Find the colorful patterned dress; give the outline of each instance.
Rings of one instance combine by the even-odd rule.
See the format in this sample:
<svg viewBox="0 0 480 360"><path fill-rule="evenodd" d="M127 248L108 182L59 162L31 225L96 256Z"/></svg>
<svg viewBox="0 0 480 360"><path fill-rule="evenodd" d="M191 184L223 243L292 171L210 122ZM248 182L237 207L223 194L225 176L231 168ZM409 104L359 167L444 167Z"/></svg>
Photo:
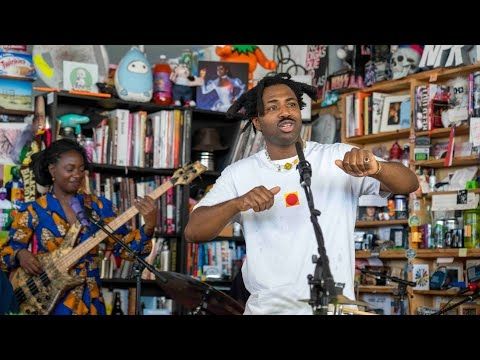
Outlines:
<svg viewBox="0 0 480 360"><path fill-rule="evenodd" d="M10 271L20 265L15 256L20 249L28 249L31 239L36 238L37 254L51 252L58 248L70 227L60 203L52 192L49 192L35 201L23 204L13 221L8 240L0 249L0 270ZM77 274L86 278L85 283L67 292L54 309L51 314L66 315L74 314L81 315L105 315L105 305L100 289L100 283L99 270L96 259L98 252L98 245L88 253L80 259L74 269ZM129 232L125 224L114 233L123 235L123 240L133 250L144 258L151 252L151 238L144 233L142 228ZM90 205L92 212L92 216L99 220L100 224L107 224L117 216L113 209L112 204L108 199L92 195ZM107 237L106 241L109 248L113 248L113 254L126 259L130 259L127 251ZM81 243L97 232L98 228L92 224L80 233L77 243ZM84 195L78 194L77 196L81 204L84 205Z"/></svg>

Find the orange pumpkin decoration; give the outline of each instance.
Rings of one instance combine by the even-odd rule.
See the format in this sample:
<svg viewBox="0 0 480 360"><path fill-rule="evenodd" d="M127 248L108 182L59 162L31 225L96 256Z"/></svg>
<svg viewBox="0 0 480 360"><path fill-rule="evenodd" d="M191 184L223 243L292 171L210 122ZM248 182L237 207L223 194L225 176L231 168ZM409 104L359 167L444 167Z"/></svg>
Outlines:
<svg viewBox="0 0 480 360"><path fill-rule="evenodd" d="M227 45L223 46L217 46L215 50L216 54L219 56L221 61L241 63L249 63L249 88L253 88L253 75L258 63L264 68L268 70L274 70L277 65L275 61L269 60L258 46L254 45Z"/></svg>

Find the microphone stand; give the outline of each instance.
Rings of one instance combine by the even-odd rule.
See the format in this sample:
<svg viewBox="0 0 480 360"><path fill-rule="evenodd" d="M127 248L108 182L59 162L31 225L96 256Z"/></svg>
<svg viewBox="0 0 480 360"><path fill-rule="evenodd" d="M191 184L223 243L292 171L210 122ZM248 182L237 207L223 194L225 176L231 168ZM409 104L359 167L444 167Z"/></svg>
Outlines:
<svg viewBox="0 0 480 360"><path fill-rule="evenodd" d="M441 315L459 306L464 303L472 301L480 297L480 290L477 289L472 295L467 296L462 300L456 303L442 309L432 314L433 315Z"/></svg>
<svg viewBox="0 0 480 360"><path fill-rule="evenodd" d="M393 282L398 283L398 289L396 293L394 293L395 297L396 297L396 301L400 309L400 315L406 315L404 304L405 299L407 294L407 286L412 286L412 287L416 286L416 282L409 281L392 276L368 270L358 268L362 273L372 275L378 279L380 278L387 279Z"/></svg>
<svg viewBox="0 0 480 360"><path fill-rule="evenodd" d="M314 207L314 202L311 190L311 178L312 172L310 163L306 161L304 156L301 141L295 144L299 158L299 162L297 168L300 174L300 183L305 192L309 209L311 214L310 219L313 225L314 230L318 246L318 252L320 256L312 255L312 262L317 265L315 267L314 275L309 274L307 278L310 289L310 299L309 304L312 306L314 315L327 315L328 311L328 307L331 298L335 298L337 295L341 294L343 286L336 286L330 269L328 255L327 257L324 241L323 234L317 217L322 213Z"/></svg>
<svg viewBox="0 0 480 360"><path fill-rule="evenodd" d="M87 216L92 224L96 226L109 236L113 240L124 248L135 260L133 268L136 280L136 294L135 315L141 315L141 308L140 304L141 298L141 277L142 271L145 267L156 276L156 280L164 284L169 281L161 275L158 270L148 263L127 245L114 234L108 230L101 224L97 221L88 213Z"/></svg>

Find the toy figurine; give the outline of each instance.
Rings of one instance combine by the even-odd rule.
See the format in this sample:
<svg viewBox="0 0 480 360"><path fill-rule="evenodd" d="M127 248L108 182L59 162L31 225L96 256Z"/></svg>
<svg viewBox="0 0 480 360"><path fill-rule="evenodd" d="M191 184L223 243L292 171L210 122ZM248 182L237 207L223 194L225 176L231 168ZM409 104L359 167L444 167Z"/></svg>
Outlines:
<svg viewBox="0 0 480 360"><path fill-rule="evenodd" d="M402 153L403 152L400 146L397 141L392 145L392 146L390 150L390 161L401 161Z"/></svg>
<svg viewBox="0 0 480 360"><path fill-rule="evenodd" d="M203 85L204 81L202 77L195 77L190 75L190 70L186 64L180 63L173 70L170 75L170 79L173 83L172 91L174 103L177 106L185 105L186 106L197 106L193 98L193 87Z"/></svg>
<svg viewBox="0 0 480 360"><path fill-rule="evenodd" d="M65 114L59 117L59 120L62 128L71 127L73 127L77 135L81 133L81 128L80 124L85 124L89 122L90 120L88 116L87 116L76 114L68 113L70 114Z"/></svg>
<svg viewBox="0 0 480 360"><path fill-rule="evenodd" d="M258 63L267 70L275 70L277 66L276 62L267 58L261 49L256 45L227 45L223 46L217 46L215 50L216 54L219 56L221 61L240 63L249 63L249 80L248 87L249 89L253 87L253 79L255 70Z"/></svg>
<svg viewBox="0 0 480 360"><path fill-rule="evenodd" d="M115 86L119 97L124 100L129 101L148 102L152 99L153 91L153 76L151 66L143 52L139 49L133 46L121 60L115 73Z"/></svg>

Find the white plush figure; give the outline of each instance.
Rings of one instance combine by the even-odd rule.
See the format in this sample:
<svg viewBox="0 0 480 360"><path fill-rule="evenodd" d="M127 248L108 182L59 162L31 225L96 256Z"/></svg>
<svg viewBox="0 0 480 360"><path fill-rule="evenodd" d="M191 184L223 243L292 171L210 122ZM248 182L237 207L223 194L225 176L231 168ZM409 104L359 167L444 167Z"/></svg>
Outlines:
<svg viewBox="0 0 480 360"><path fill-rule="evenodd" d="M115 86L120 99L128 101L148 102L151 100L153 93L153 76L151 66L143 52L139 49L133 46L121 60L115 73Z"/></svg>

